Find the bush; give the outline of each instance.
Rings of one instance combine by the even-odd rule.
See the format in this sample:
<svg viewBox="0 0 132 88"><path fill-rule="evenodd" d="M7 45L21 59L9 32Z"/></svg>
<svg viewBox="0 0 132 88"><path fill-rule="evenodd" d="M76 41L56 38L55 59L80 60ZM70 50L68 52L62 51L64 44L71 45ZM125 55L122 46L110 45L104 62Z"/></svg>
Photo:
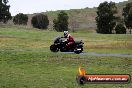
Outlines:
<svg viewBox="0 0 132 88"><path fill-rule="evenodd" d="M63 31L67 31L68 29L68 18L69 18L67 14L68 13L66 13L63 11L61 11L58 15L57 19L54 19L53 21L54 25L53 23L53 28L57 31L62 32Z"/></svg>
<svg viewBox="0 0 132 88"><path fill-rule="evenodd" d="M119 23L120 24L117 24L115 28L116 34L126 34L126 29L123 24Z"/></svg>
<svg viewBox="0 0 132 88"><path fill-rule="evenodd" d="M33 16L31 22L32 26L35 28L43 29L47 29L48 25L49 25L49 21L47 15L40 14L36 14L38 15Z"/></svg>
<svg viewBox="0 0 132 88"><path fill-rule="evenodd" d="M27 25L28 17L28 16L22 13L20 13L16 15L13 19L13 22L16 26L16 24L21 25Z"/></svg>

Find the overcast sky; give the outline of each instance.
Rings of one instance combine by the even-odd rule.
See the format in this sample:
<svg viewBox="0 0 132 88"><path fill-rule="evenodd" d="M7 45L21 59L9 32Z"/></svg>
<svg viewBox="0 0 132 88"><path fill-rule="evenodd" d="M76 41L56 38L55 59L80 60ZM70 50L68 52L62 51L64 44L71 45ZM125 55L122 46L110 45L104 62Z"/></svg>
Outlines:
<svg viewBox="0 0 132 88"><path fill-rule="evenodd" d="M13 16L19 13L23 13L27 14L36 13L48 11L61 10L76 9L78 9L88 7L96 7L100 4L99 3L106 1L112 1L117 2L128 1L126 0L9 0L9 3L11 7L10 6L10 11Z"/></svg>

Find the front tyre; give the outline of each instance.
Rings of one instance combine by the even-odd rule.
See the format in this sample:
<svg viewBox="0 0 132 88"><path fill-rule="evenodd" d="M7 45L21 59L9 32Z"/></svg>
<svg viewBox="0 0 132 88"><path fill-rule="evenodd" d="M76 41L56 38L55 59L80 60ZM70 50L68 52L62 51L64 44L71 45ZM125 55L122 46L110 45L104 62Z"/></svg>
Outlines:
<svg viewBox="0 0 132 88"><path fill-rule="evenodd" d="M53 45L50 46L50 50L53 52L58 52L59 50L57 46L53 44Z"/></svg>

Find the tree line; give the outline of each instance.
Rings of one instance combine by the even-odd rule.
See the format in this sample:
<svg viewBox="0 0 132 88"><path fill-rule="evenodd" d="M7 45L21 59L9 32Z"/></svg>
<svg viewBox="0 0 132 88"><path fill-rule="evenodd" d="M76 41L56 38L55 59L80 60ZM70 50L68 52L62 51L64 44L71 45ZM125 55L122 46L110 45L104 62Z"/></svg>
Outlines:
<svg viewBox="0 0 132 88"><path fill-rule="evenodd" d="M96 32L99 33L106 34L110 34L114 33L119 34L125 34L127 32L126 29L127 28L131 34L132 24L132 2L127 4L126 5L123 9L122 12L122 17L118 16L117 15L118 11L117 10L116 4L114 2L110 2L104 1L106 2L100 3L100 4L97 8L97 17L95 18L97 26ZM60 13L58 13L57 18L53 20L53 29L57 31L64 31L68 30L68 21L69 17L67 13L63 11L60 11ZM47 29L49 24L49 20L47 15L43 14L37 14L33 16L31 20L31 23L34 28L45 29ZM0 22L5 23L7 23L7 21L12 19L11 15L9 11L10 5L7 5L8 1L9 0L0 0ZM28 20L28 16L26 14L20 13L13 17L13 23L16 25L27 25Z"/></svg>
<svg viewBox="0 0 132 88"><path fill-rule="evenodd" d="M131 34L132 24L132 2L127 4L126 5L123 9L122 14L123 18L119 16L117 16L117 8L115 3L113 2L107 3L109 2L104 1L106 2L100 3L100 4L97 9L97 16L96 18L97 28L96 32L98 33L107 34L112 34L114 30L117 34L126 34L127 30L126 32L126 28L130 30L129 31Z"/></svg>
<svg viewBox="0 0 132 88"><path fill-rule="evenodd" d="M58 15L57 19L54 19L53 22L54 23L53 27L56 31L60 32L69 30L68 29L68 21L69 17L68 17L67 13L63 12L65 11L60 11L60 13ZM34 28L43 29L47 29L49 24L49 20L47 15L41 14L37 14L33 16L31 20L31 23ZM26 14L20 13L18 14L17 15L13 17L13 23L16 25L27 25L28 20L28 16Z"/></svg>

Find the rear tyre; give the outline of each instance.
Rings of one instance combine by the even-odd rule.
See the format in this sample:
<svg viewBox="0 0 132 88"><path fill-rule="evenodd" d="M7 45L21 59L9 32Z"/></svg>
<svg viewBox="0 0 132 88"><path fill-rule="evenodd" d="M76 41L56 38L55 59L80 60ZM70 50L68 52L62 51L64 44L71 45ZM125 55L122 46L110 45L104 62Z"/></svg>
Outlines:
<svg viewBox="0 0 132 88"><path fill-rule="evenodd" d="M82 53L83 49L84 48L76 48L74 51L74 53L78 54Z"/></svg>
<svg viewBox="0 0 132 88"><path fill-rule="evenodd" d="M53 52L58 52L59 50L57 46L53 44L53 45L50 46L50 50Z"/></svg>

